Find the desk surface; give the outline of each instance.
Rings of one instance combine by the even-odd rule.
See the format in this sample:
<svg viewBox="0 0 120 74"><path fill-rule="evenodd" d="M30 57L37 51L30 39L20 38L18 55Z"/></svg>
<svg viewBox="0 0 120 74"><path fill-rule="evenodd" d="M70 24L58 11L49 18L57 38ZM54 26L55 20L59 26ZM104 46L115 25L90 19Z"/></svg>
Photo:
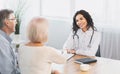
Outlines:
<svg viewBox="0 0 120 74"><path fill-rule="evenodd" d="M64 74L120 74L120 61L118 60L114 60L100 57L96 57L97 61L96 63L92 63L90 64L91 68L89 71L85 72L81 71L80 68L80 64L75 63L74 60L77 59L85 57L83 56L76 55L68 61L65 65L64 70Z"/></svg>

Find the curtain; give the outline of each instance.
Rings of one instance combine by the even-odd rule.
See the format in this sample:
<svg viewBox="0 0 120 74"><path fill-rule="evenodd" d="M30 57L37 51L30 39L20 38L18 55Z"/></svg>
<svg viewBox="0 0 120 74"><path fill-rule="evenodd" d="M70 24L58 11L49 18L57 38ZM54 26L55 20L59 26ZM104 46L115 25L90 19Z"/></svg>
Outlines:
<svg viewBox="0 0 120 74"><path fill-rule="evenodd" d="M104 23L106 23L102 25L104 26L101 26L102 30L101 32L102 32L101 48L101 55L104 57L115 59L119 59L120 61L120 53L119 55L120 49L120 44L119 46L120 42L120 22L119 18L120 20L120 14L119 16L120 10L120 1L118 0L105 0L107 1L103 1L104 3L105 9L104 13L105 11L106 16L103 16L103 18L106 18Z"/></svg>

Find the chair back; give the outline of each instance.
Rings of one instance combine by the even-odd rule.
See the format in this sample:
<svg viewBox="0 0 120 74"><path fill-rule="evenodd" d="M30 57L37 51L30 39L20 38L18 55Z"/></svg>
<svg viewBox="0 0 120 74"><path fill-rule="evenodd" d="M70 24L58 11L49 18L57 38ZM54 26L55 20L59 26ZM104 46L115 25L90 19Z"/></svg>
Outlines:
<svg viewBox="0 0 120 74"><path fill-rule="evenodd" d="M100 57L101 57L100 48L100 44L99 46L95 56Z"/></svg>

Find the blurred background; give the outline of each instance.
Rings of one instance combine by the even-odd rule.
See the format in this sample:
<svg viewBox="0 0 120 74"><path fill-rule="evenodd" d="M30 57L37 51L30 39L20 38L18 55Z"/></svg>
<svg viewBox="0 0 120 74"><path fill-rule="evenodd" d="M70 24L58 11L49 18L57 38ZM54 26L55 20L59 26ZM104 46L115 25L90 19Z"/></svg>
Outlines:
<svg viewBox="0 0 120 74"><path fill-rule="evenodd" d="M27 41L26 34L26 29L29 21L34 17L39 16L47 18L49 21L49 40L46 44L54 47L58 49L62 49L63 45L66 40L68 36L71 31L72 25L72 21L74 13L79 10L83 9L89 12L91 15L93 19L95 26L97 27L98 31L100 31L102 35L102 38L100 46L101 50L101 56L104 57L109 58L116 59L120 60L120 53L119 55L120 49L120 17L119 12L120 14L120 0L0 0L0 9L8 8L18 12L20 17L21 22L20 25L20 40L23 41Z"/></svg>

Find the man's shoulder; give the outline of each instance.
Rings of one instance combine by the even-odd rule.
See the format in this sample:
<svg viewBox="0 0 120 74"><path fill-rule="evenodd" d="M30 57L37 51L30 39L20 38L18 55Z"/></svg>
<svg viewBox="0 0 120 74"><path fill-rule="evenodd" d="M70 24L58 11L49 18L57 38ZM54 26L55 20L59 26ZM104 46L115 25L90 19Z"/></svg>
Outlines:
<svg viewBox="0 0 120 74"><path fill-rule="evenodd" d="M0 34L0 42L3 42L5 38Z"/></svg>
<svg viewBox="0 0 120 74"><path fill-rule="evenodd" d="M4 39L4 37L0 34L0 40L1 38Z"/></svg>
<svg viewBox="0 0 120 74"><path fill-rule="evenodd" d="M57 49L53 47L49 46L44 46L45 49L50 52L57 52Z"/></svg>
<svg viewBox="0 0 120 74"><path fill-rule="evenodd" d="M4 47L10 43L1 35L0 36L0 47L4 46L2 47Z"/></svg>

